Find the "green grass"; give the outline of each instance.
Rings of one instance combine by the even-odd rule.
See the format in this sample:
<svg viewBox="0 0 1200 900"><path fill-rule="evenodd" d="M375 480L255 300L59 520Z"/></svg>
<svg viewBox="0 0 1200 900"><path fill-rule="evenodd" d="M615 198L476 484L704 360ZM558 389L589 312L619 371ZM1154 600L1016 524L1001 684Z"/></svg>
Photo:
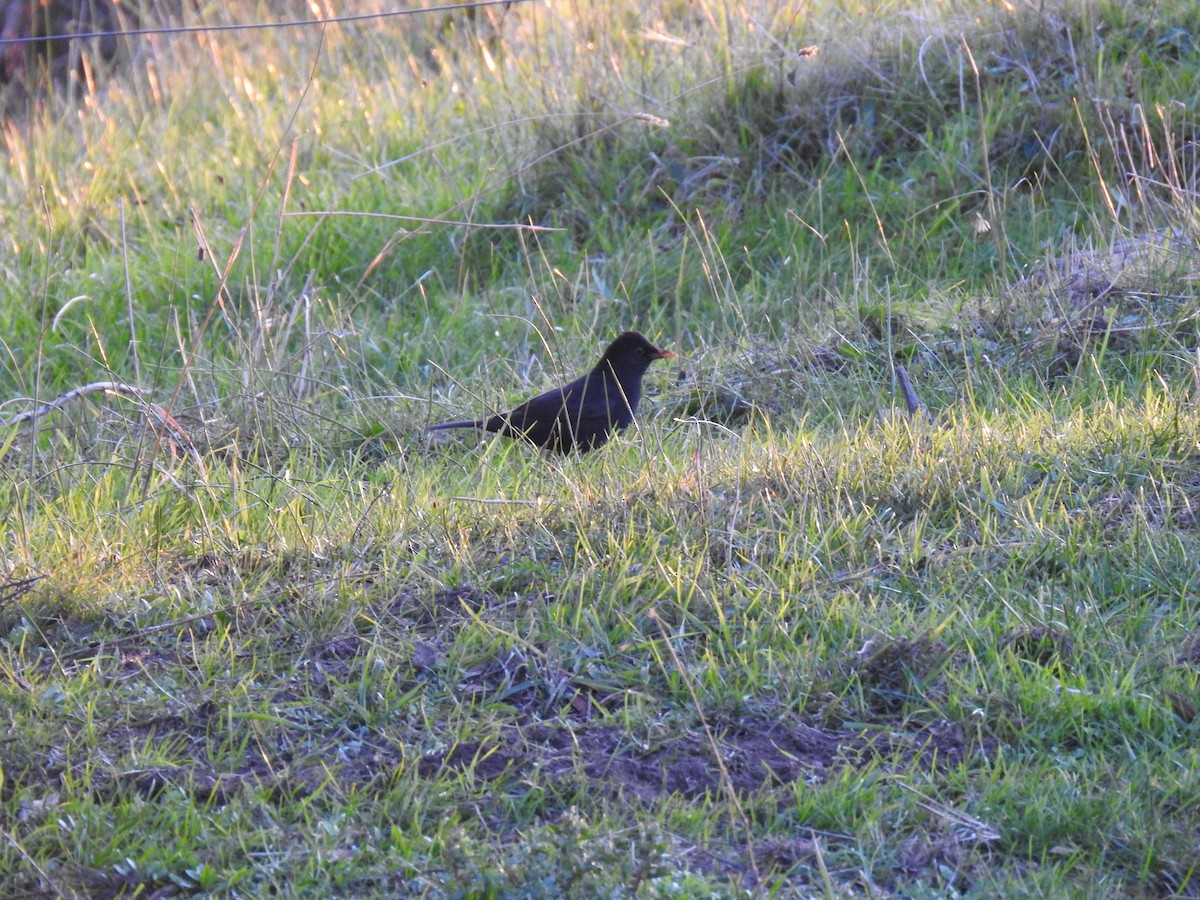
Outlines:
<svg viewBox="0 0 1200 900"><path fill-rule="evenodd" d="M6 894L93 896L153 894L397 896L1195 896L1200 582L1197 572L1200 435L1193 87L1200 65L1195 4L977 4L710 5L510 6L313 29L148 37L71 84L44 79L6 98L0 358L0 812L0 882ZM636 327L683 357L651 369L638 426L597 454L563 459L468 434L432 441L427 423L502 407L578 372L624 327ZM904 365L931 416L906 416L897 368ZM245 2L208 22L278 19L277 8ZM119 391L66 392L110 380Z"/></svg>

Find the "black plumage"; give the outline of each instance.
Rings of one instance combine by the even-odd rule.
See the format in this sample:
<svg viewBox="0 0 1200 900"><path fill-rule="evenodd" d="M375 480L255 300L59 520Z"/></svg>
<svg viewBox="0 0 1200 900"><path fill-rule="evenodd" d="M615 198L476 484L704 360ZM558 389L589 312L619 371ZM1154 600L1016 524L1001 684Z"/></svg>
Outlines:
<svg viewBox="0 0 1200 900"><path fill-rule="evenodd" d="M640 399L643 378L653 360L676 357L671 351L657 349L640 333L629 331L618 336L606 349L601 359L592 370L569 384L534 397L507 413L494 415L486 419L449 422L432 426L430 430L473 428L523 439L536 446L563 453L584 452L598 448L608 441L614 432L622 430L632 423Z"/></svg>

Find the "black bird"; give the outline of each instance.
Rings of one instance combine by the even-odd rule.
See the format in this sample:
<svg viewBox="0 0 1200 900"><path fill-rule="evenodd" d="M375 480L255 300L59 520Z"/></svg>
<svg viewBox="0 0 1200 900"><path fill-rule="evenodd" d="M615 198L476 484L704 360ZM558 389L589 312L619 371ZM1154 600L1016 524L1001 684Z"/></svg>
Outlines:
<svg viewBox="0 0 1200 900"><path fill-rule="evenodd" d="M630 331L621 334L607 347L601 359L590 372L567 385L536 396L507 413L494 415L486 419L449 422L432 426L430 430L473 428L523 439L536 446L565 454L577 450L584 452L598 448L608 441L614 431L623 430L632 422L640 399L643 378L653 360L675 358L674 352L656 349L641 333Z"/></svg>

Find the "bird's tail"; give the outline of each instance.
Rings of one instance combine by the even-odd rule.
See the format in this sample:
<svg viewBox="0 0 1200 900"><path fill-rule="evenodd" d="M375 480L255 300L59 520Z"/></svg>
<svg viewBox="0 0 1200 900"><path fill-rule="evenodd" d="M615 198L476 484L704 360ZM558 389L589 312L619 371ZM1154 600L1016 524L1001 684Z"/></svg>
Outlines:
<svg viewBox="0 0 1200 900"><path fill-rule="evenodd" d="M433 425L428 428L429 431L455 429L461 428L480 429L484 427L484 422L477 420L465 420L442 423Z"/></svg>

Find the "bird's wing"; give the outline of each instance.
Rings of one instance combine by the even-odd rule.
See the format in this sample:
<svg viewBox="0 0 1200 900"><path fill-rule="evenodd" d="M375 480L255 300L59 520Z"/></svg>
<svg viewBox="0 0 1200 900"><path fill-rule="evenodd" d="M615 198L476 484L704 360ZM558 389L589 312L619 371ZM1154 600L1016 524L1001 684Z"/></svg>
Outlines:
<svg viewBox="0 0 1200 900"><path fill-rule="evenodd" d="M538 395L524 402L508 413L493 417L487 424L489 430L504 431L511 435L525 438L536 444L544 445L558 432L574 397L579 393L579 384L574 382L564 387L553 389Z"/></svg>

